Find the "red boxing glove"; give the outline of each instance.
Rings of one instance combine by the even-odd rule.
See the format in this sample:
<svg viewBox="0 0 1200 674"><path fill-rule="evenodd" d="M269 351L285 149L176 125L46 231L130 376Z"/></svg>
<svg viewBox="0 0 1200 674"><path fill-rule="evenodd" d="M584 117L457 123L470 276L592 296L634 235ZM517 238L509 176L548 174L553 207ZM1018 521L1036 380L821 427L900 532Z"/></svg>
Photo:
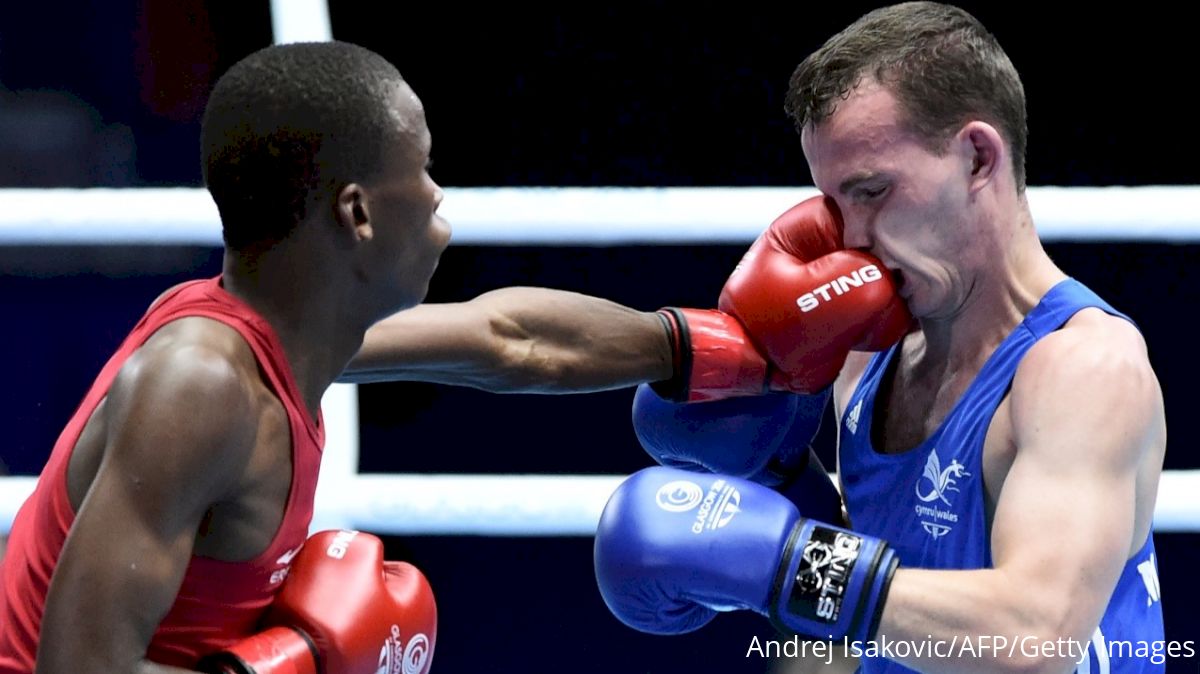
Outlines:
<svg viewBox="0 0 1200 674"><path fill-rule="evenodd" d="M267 614L265 624L273 626L200 663L204 670L232 674L376 674L426 674L431 663L436 639L437 613L433 593L424 575L408 563L383 561L383 544L377 537L359 531L323 531L310 537L293 562L289 574Z"/></svg>
<svg viewBox="0 0 1200 674"><path fill-rule="evenodd" d="M771 386L808 394L821 391L835 380L850 350L879 351L892 345L908 331L912 319L886 267L867 252L843 249L843 224L834 200L819 195L798 204L779 216L747 251L723 288L718 305L721 310L736 316L779 372L772 373Z"/></svg>

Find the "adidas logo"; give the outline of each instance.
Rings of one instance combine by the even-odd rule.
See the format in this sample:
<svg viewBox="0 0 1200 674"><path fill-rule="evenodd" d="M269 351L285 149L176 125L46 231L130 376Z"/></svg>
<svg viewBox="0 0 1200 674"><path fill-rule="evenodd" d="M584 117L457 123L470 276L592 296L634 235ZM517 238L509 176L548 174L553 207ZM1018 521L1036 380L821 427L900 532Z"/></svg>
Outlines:
<svg viewBox="0 0 1200 674"><path fill-rule="evenodd" d="M299 553L303 546L297 546L296 548L287 551L276 560L276 564L281 565L285 565L290 564L294 557Z"/></svg>
<svg viewBox="0 0 1200 674"><path fill-rule="evenodd" d="M276 565L283 565L282 568L276 569L272 574L269 580L269 584L273 586L282 582L287 576L290 570L290 564L294 557L299 553L303 546L297 546L296 548L287 551L276 560Z"/></svg>
<svg viewBox="0 0 1200 674"><path fill-rule="evenodd" d="M1148 559L1138 564L1137 569L1142 578L1144 584L1147 591L1147 606L1149 606L1155 601L1159 601L1161 592L1157 570L1155 556L1152 554Z"/></svg>
<svg viewBox="0 0 1200 674"><path fill-rule="evenodd" d="M846 426L851 434L855 434L857 430L863 399L860 398L848 415L846 419Z"/></svg>

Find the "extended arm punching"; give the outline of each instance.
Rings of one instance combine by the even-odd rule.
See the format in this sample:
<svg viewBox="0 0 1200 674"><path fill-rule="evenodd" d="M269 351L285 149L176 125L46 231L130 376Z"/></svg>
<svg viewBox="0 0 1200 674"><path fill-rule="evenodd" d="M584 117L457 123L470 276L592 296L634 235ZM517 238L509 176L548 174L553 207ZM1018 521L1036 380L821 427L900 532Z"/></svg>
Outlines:
<svg viewBox="0 0 1200 674"><path fill-rule="evenodd" d="M421 305L388 317L368 330L362 347L339 380L347 383L392 380L415 380L467 386L498 392L550 393L572 391L598 391L635 385L644 381L665 380L673 376L671 347L660 318L652 312L640 312L610 301L577 293L544 288L516 287L490 291L468 302Z"/></svg>
<svg viewBox="0 0 1200 674"><path fill-rule="evenodd" d="M812 393L823 389L836 375L849 348L879 349L904 331L910 320L889 276L869 254L841 249L841 221L831 201L817 198L800 203L779 217L748 252L722 294L717 310L667 308L657 312L642 312L593 296L544 288L514 287L488 292L468 302L422 305L386 318L368 331L361 349L343 373L340 381L415 380L470 386L492 391L556 393L607 390L653 381L662 396L679 401L698 401L761 394L773 389Z"/></svg>

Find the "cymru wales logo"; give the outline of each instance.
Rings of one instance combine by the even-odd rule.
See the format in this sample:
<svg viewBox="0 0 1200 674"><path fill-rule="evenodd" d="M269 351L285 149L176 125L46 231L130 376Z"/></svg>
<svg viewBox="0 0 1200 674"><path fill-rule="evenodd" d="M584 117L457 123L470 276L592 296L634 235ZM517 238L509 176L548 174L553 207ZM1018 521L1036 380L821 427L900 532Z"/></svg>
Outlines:
<svg viewBox="0 0 1200 674"><path fill-rule="evenodd" d="M964 465L953 459L944 469L935 449L930 451L922 475L915 484L915 493L922 503L915 506L915 513L919 518L923 529L936 541L951 532L958 520L959 516L949 498L950 493L959 492L958 481L971 476L965 469ZM935 502L940 500L947 507L941 507Z"/></svg>
<svg viewBox="0 0 1200 674"><path fill-rule="evenodd" d="M943 469L935 448L929 454L922 476L915 486L916 495L923 502L928 502L939 499L948 506L952 504L946 495L950 492L956 492L960 490L955 485L957 480L972 475L965 470L965 466L952 459L950 465ZM921 493L924 485L926 493Z"/></svg>

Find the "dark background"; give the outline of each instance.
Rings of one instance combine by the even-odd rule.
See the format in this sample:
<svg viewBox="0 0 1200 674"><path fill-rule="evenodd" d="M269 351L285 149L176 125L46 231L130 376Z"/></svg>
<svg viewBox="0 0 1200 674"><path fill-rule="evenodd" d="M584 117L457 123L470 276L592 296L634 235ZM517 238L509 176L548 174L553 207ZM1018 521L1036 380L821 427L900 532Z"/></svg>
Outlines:
<svg viewBox="0 0 1200 674"><path fill-rule="evenodd" d="M495 6L481 9L450 3L420 6L333 0L333 35L374 49L394 62L424 101L434 138L435 178L445 186L790 186L811 184L796 135L781 108L788 75L803 56L875 3L793 4L792 10L745 3L717 8L671 3L583 5L561 10ZM148 1L3 3L0 12L0 187L199 185L198 122L207 91L229 64L271 41L267 2ZM1024 78L1030 109L1029 185L1200 185L1192 109L1183 103L1198 63L1190 24L1165 5L1045 17L1009 3L964 4L998 35ZM627 630L609 615L595 590L588 538L388 537L389 556L409 559L425 569L437 592L441 616L435 672L633 672L764 671L768 664L744 658L750 635L772 636L766 621L754 615L726 615L691 636L653 637ZM152 299L170 283L219 270L220 251L206 248L8 248L0 249L0 370L6 377L0 400L9 432L0 453L12 472L34 474L99 367ZM631 390L578 396L503 396L426 384L378 384L361 387L362 470L372 472L625 473L648 464L627 423ZM743 249L738 246L572 247L459 246L448 249L431 288L429 301L458 301L506 284L546 285L601 295L643 310L667 304L710 306ZM1185 319L1200 292L1188 276L1197 245L1051 243L1048 250L1061 266L1140 322L1165 392L1171 439L1167 469L1197 468L1195 429L1184 422L1197 401ZM1194 534L1157 534L1168 640L1200 640L1200 626L1190 609L1199 593L1187 575L1200 561ZM833 451L827 420L817 448L828 459Z"/></svg>

